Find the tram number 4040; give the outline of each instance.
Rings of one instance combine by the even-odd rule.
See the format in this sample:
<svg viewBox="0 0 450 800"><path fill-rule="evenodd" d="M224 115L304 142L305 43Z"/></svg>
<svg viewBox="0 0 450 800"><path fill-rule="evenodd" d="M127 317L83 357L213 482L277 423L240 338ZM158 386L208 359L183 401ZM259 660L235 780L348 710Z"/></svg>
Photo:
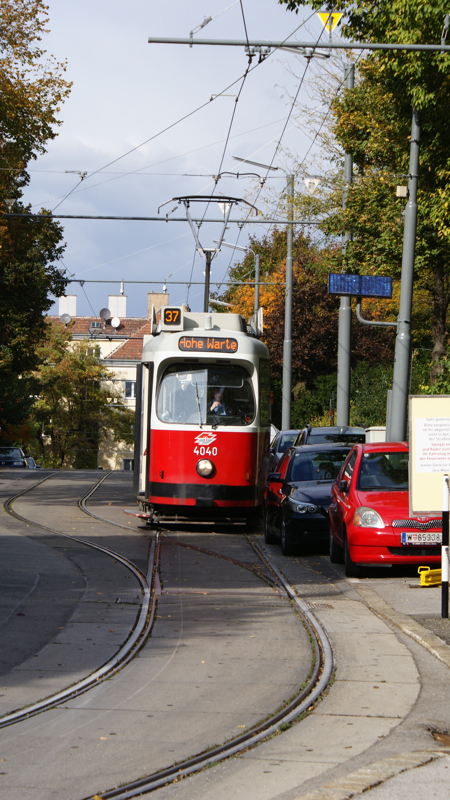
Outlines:
<svg viewBox="0 0 450 800"><path fill-rule="evenodd" d="M217 447L201 446L200 447L196 446L193 450L194 454L204 456L204 455L208 455L217 456L218 451Z"/></svg>

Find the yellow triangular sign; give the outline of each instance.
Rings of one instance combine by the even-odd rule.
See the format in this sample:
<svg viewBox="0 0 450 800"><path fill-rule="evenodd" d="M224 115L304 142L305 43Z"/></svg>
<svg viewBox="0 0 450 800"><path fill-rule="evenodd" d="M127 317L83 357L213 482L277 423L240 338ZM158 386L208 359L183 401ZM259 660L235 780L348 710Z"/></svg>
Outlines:
<svg viewBox="0 0 450 800"><path fill-rule="evenodd" d="M324 26L330 29L330 16L331 18L331 29L332 31L340 19L344 15L341 13L333 13L325 12L323 13L317 13L320 19Z"/></svg>

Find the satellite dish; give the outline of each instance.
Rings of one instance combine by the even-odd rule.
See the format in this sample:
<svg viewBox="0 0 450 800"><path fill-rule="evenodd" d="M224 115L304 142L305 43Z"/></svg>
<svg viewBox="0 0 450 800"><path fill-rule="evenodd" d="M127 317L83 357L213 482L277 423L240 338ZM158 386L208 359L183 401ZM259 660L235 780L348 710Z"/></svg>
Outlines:
<svg viewBox="0 0 450 800"><path fill-rule="evenodd" d="M106 321L111 319L112 315L111 311L107 308L102 308L99 313L99 317L103 320Z"/></svg>
<svg viewBox="0 0 450 800"><path fill-rule="evenodd" d="M61 315L60 320L66 327L72 320L72 317L67 313L65 313Z"/></svg>
<svg viewBox="0 0 450 800"><path fill-rule="evenodd" d="M116 329L120 326L121 322L119 318L117 317L113 317L111 320L111 326Z"/></svg>

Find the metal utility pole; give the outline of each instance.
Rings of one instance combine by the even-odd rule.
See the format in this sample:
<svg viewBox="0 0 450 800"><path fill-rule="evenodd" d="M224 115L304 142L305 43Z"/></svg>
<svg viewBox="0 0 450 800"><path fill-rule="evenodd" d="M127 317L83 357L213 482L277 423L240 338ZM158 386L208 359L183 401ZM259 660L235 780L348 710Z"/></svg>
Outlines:
<svg viewBox="0 0 450 800"><path fill-rule="evenodd" d="M204 302L204 306L203 310L205 313L208 312L209 306L210 284L210 274L212 257L217 251L214 249L203 248L205 259L205 279Z"/></svg>
<svg viewBox="0 0 450 800"><path fill-rule="evenodd" d="M340 426L348 426L350 414L350 389L351 371L350 367L351 347L351 297L342 296L340 300L338 338L338 358L337 381L337 401L336 424ZM351 153L345 153L344 172L345 185L343 195L343 208L345 209L347 203L348 187L352 184L353 174L353 162ZM345 66L345 86L348 91L354 88L354 64L350 63ZM347 244L352 238L351 232L345 232L342 241L342 250L344 255Z"/></svg>
<svg viewBox="0 0 450 800"><path fill-rule="evenodd" d="M255 314L259 308L259 300L260 278L260 254L254 253L255 283L254 308Z"/></svg>
<svg viewBox="0 0 450 800"><path fill-rule="evenodd" d="M400 301L396 342L392 393L390 407L390 417L387 422L387 432L391 441L402 441L406 438L408 394L408 379L410 366L411 344L411 325L413 278L417 221L417 194L420 140L420 112L414 108L412 115L412 125L410 151L410 162L408 188L408 201L405 212Z"/></svg>
<svg viewBox="0 0 450 800"><path fill-rule="evenodd" d="M292 224L287 224L287 231L286 279L285 286L285 319L283 353L282 403L282 430L290 430L291 420L292 358L292 312L293 298L292 294L293 286L293 257L292 252L293 230ZM288 211L287 216L290 221L293 221L294 176L291 174L287 176L287 199Z"/></svg>

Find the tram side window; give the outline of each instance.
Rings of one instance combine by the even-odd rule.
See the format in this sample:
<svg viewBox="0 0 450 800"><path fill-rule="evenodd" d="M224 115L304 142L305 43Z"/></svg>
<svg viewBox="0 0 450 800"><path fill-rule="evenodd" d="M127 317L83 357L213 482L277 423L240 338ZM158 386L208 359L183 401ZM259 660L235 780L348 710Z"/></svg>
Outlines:
<svg viewBox="0 0 450 800"><path fill-rule="evenodd" d="M271 419L271 400L270 377L270 365L268 359L260 359L260 365L259 384L260 388L259 392L260 400L260 424L263 426L270 425Z"/></svg>
<svg viewBox="0 0 450 800"><path fill-rule="evenodd" d="M215 427L222 425L247 425L253 422L255 414L255 401L250 376L244 368L238 365L225 367L217 366L193 367L186 373L186 364L173 364L164 373L160 382L156 409L158 418L163 422L185 424L209 424Z"/></svg>
<svg viewBox="0 0 450 800"><path fill-rule="evenodd" d="M157 405L157 417L164 422L187 424L197 424L205 416L206 400L206 370L195 370L190 373L180 369L181 365L174 364L166 370L160 384Z"/></svg>

